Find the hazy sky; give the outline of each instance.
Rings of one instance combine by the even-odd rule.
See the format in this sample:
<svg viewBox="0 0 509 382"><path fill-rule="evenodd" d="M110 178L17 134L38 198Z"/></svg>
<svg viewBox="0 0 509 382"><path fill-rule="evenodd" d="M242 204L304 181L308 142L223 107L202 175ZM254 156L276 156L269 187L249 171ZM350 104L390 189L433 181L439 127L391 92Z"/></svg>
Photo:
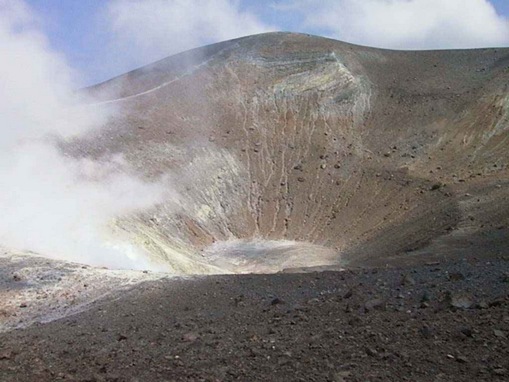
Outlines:
<svg viewBox="0 0 509 382"><path fill-rule="evenodd" d="M509 46L509 0L274 0L79 0L26 0L38 20L38 26L47 37L53 49L63 54L69 63L81 75L80 84L90 84L102 81L134 68L189 48L245 35L275 30L302 32L326 36L354 43L396 49L421 49L464 48L494 46ZM4 2L21 0L0 0Z"/></svg>

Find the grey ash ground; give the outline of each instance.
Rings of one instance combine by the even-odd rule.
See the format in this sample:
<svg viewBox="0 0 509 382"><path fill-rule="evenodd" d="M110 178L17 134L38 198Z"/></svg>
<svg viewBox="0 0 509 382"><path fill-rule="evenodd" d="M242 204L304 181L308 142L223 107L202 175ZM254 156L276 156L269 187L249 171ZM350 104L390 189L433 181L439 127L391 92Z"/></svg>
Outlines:
<svg viewBox="0 0 509 382"><path fill-rule="evenodd" d="M388 269L360 269L337 272L298 274L211 276L191 279L148 282L96 304L88 311L46 324L0 334L0 380L5 381L249 381L379 381L396 380L419 381L509 381L509 267L508 258L489 261L474 260L445 264L435 263L410 268Z"/></svg>

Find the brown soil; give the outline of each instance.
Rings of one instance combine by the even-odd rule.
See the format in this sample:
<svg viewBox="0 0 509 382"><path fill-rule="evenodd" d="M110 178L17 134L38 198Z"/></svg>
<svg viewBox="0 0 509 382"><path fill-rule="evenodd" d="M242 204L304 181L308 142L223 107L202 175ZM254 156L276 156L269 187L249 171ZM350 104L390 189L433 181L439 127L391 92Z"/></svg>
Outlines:
<svg viewBox="0 0 509 382"><path fill-rule="evenodd" d="M373 269L318 273L232 276L209 276L187 280L148 282L96 305L89 311L46 324L0 334L0 381L235 381L379 381L397 380L420 381L500 381L509 379L509 262L503 259L491 261L464 261L452 264L434 264L402 269Z"/></svg>

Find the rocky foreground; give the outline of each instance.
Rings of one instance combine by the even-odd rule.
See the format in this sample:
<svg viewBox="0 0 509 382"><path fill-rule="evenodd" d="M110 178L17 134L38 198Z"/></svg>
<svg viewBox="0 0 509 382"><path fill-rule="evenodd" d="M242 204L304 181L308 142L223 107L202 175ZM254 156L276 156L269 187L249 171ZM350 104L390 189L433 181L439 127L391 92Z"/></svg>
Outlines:
<svg viewBox="0 0 509 382"><path fill-rule="evenodd" d="M169 279L148 281L92 304L89 310L51 322L0 334L0 381L233 381L276 380L293 381L358 381L393 380L424 381L480 381L509 380L509 263L507 257L491 261L483 260L462 261L448 264L435 262L412 268L388 269L364 269L322 273L228 276L210 276L185 280Z"/></svg>

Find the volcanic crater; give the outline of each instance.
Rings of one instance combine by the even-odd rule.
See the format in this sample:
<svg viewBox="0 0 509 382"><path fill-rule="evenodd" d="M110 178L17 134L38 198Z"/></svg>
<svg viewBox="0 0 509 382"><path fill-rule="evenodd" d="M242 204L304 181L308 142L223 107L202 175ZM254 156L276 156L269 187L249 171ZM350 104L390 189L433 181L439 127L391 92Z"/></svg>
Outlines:
<svg viewBox="0 0 509 382"><path fill-rule="evenodd" d="M166 198L154 207L116 219L108 232L139 248L158 272L108 269L50 259L2 247L0 253L0 381L268 381L365 381L369 380L464 381L508 380L509 368L507 339L509 331L509 167L509 49L491 49L405 52L374 49L303 34L269 33L220 43L179 54L81 91L95 99L90 108L106 105L116 109L106 126L84 137L59 143L65 154L79 158L123 158L137 177L166 187Z"/></svg>
<svg viewBox="0 0 509 382"><path fill-rule="evenodd" d="M99 157L120 152L147 181L169 173L174 196L151 210L117 220L117 227L145 249L152 261L174 274L257 273L427 262L441 258L477 254L482 247L483 256L495 256L508 245L509 197L507 160L509 155L509 49L404 52L368 48L304 34L270 33L219 43L173 56L85 90L103 104L112 104L121 112L95 135L75 141L68 149L76 155Z"/></svg>

